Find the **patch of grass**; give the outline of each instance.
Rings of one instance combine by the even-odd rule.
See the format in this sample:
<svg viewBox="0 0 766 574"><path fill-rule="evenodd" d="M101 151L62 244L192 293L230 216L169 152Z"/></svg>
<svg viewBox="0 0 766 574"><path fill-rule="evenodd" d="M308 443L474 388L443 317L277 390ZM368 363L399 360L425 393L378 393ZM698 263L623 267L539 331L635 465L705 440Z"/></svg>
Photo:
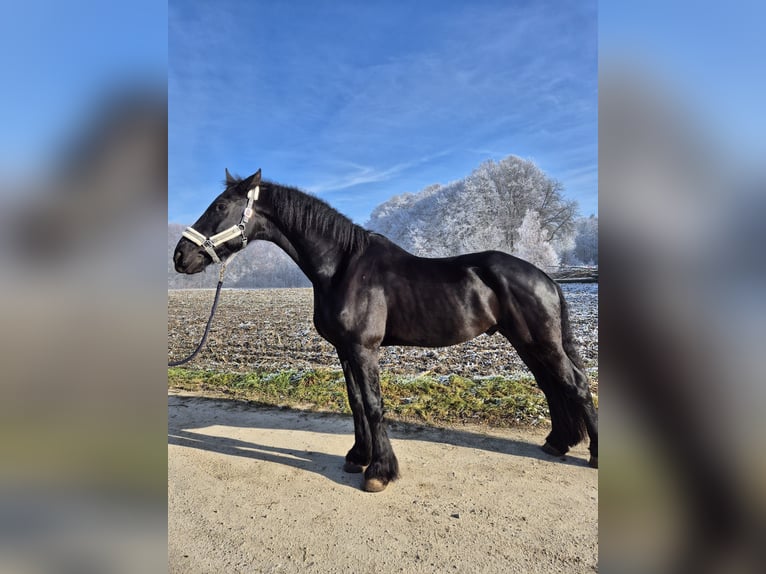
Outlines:
<svg viewBox="0 0 766 574"><path fill-rule="evenodd" d="M381 384L387 411L406 419L414 418L430 423L450 423L471 422L502 426L517 424L539 424L547 419L548 411L544 396L531 378L510 379L499 377L474 380L455 375L445 376L425 374L410 379L383 374Z"/></svg>
<svg viewBox="0 0 766 574"><path fill-rule="evenodd" d="M497 426L549 424L549 413L544 395L529 376L512 379L501 377L482 378L474 380L455 375L443 376L427 373L414 377L406 377L383 372L381 376L381 387L388 418L439 424L479 423ZM284 371L273 373L258 372L246 374L172 368L167 370L169 388L200 392L220 393L269 405L294 407L314 410L349 413L345 383L342 372L328 369L301 371Z"/></svg>
<svg viewBox="0 0 766 574"><path fill-rule="evenodd" d="M175 368L169 368L168 373L168 388L200 392L217 392L243 399L255 401L270 405L281 406L307 407L326 411L350 413L346 397L346 388L342 372L329 370L295 371L284 371L273 373L256 372L245 374Z"/></svg>

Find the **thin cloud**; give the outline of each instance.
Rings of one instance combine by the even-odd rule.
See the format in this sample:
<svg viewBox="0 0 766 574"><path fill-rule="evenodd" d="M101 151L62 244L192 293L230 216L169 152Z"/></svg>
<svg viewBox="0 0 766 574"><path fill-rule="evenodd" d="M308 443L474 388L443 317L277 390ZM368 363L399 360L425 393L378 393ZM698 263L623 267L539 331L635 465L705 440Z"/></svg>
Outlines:
<svg viewBox="0 0 766 574"><path fill-rule="evenodd" d="M353 167L353 171L341 175L333 179L310 186L311 190L316 193L324 193L338 191L365 184L387 181L411 169L427 163L450 154L452 152L444 151L412 161L401 163L382 170L371 167L351 164Z"/></svg>

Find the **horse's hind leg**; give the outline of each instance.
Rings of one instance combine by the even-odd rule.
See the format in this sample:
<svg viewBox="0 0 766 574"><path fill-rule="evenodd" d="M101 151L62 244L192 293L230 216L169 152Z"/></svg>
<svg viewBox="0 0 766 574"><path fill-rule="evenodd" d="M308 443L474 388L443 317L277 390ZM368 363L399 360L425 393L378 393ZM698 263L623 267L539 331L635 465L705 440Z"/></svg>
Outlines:
<svg viewBox="0 0 766 574"><path fill-rule="evenodd" d="M587 378L581 368L568 355L561 344L556 340L528 342L518 341L511 332L501 330L518 351L521 357L534 375L538 385L546 396L551 416L551 430L542 449L553 456L563 456L570 448L583 440L587 431L590 440L591 466L598 466L598 441L597 414L590 391Z"/></svg>
<svg viewBox="0 0 766 574"><path fill-rule="evenodd" d="M584 426L590 440L589 449L591 456L589 463L594 468L598 468L598 415L594 404L587 377L579 361L572 361L568 354L558 352L547 362L547 367L555 384L560 384L564 401L568 401L573 417L578 418ZM580 430L579 436L584 439Z"/></svg>
<svg viewBox="0 0 766 574"><path fill-rule="evenodd" d="M551 410L552 422L554 410L557 412L559 427L556 434L552 432L545 444L554 451L559 449L564 452L584 439L586 431L590 439L589 449L591 454L590 466L598 467L598 437L597 414L585 373L559 348L554 350L538 349L537 353L544 370L547 374L548 390L546 394ZM539 379L546 379L545 373Z"/></svg>
<svg viewBox="0 0 766 574"><path fill-rule="evenodd" d="M355 379L349 362L339 350L338 352L346 383L349 404L353 415L355 440L354 444L345 457L344 471L351 473L361 473L370 464L372 453L372 447L370 429L365 415L363 398L359 385Z"/></svg>

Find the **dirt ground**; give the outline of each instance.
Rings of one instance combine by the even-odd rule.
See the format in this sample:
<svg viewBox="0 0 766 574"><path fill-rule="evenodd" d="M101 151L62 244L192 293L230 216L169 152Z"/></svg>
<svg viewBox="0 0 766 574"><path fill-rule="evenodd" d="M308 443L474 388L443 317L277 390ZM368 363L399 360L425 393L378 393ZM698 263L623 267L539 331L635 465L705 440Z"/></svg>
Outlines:
<svg viewBox="0 0 766 574"><path fill-rule="evenodd" d="M545 430L472 427L437 429L402 423L391 423L390 434L403 476L378 495L361 491L362 476L342 472L343 457L354 441L351 417L260 407L237 401L169 392L168 501L169 571L188 574L207 572L425 573L462 572L576 573L598 571L598 471L587 467L587 446L579 445L562 461L540 452Z"/></svg>

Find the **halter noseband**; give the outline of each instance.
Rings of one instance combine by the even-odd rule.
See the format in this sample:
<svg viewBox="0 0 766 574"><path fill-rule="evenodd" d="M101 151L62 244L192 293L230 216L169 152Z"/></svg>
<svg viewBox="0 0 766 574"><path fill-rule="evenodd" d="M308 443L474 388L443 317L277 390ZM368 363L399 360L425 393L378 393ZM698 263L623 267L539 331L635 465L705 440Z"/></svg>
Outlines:
<svg viewBox="0 0 766 574"><path fill-rule="evenodd" d="M186 228L181 235L199 246L205 249L215 263L222 263L215 250L219 246L237 237L241 237L242 243L240 249L232 253L227 260L227 262L231 260L235 254L246 247L248 240L245 231L246 225L253 214L252 204L258 199L260 191L258 184L249 190L247 196L247 204L244 210L239 223L230 227L225 230L210 237L207 237L197 231L191 226Z"/></svg>

